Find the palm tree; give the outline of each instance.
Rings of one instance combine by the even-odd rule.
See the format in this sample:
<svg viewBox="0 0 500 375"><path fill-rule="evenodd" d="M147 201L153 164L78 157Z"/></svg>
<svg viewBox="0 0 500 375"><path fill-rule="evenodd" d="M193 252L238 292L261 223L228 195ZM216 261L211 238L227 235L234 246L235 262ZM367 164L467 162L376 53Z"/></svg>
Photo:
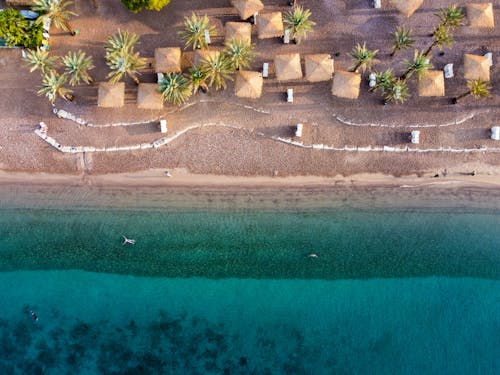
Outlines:
<svg viewBox="0 0 500 375"><path fill-rule="evenodd" d="M393 35L393 47L392 51L390 55L392 58L396 53L398 51L407 48L411 47L416 41L411 37L412 29L407 30L403 27L397 27Z"/></svg>
<svg viewBox="0 0 500 375"><path fill-rule="evenodd" d="M306 38L308 33L313 31L313 27L316 23L310 20L311 12L309 9L304 9L299 5L292 10L286 13L284 19L284 24L286 25L286 29L290 31L292 37L295 43L300 43L301 40Z"/></svg>
<svg viewBox="0 0 500 375"><path fill-rule="evenodd" d="M36 22L42 23L44 18L48 18L58 28L71 33L74 37L76 34L75 30L72 27L69 22L70 16L77 16L77 14L73 12L65 9L72 5L72 1L68 0L33 0L32 9L37 12L43 13L43 16L38 18Z"/></svg>
<svg viewBox="0 0 500 375"><path fill-rule="evenodd" d="M353 49L350 55L355 65L350 70L356 73L360 67L363 72L367 69L371 69L371 65L375 62L375 57L379 50L367 50L365 42L362 46L358 43Z"/></svg>
<svg viewBox="0 0 500 375"><path fill-rule="evenodd" d="M449 48L453 40L453 36L450 32L450 28L447 26L440 25L434 30L433 35L434 41L423 54L424 56L428 56L432 49L437 46L442 50L445 46Z"/></svg>
<svg viewBox="0 0 500 375"><path fill-rule="evenodd" d="M64 56L62 61L65 68L65 73L70 77L69 84L73 86L78 84L82 81L88 84L93 84L94 80L88 71L94 68L91 56L86 56L85 52L80 50L77 52L70 52L65 56Z"/></svg>
<svg viewBox="0 0 500 375"><path fill-rule="evenodd" d="M452 28L461 26L465 23L463 21L465 16L464 15L462 8L458 8L457 5L451 5L446 8L442 8L435 14L440 20L440 26L447 26Z"/></svg>
<svg viewBox="0 0 500 375"><path fill-rule="evenodd" d="M452 104L457 104L459 100L460 100L470 95L477 99L483 98L491 96L490 89L491 91L491 87L488 81L484 81L480 79L474 80L467 80L468 91L452 99Z"/></svg>
<svg viewBox="0 0 500 375"><path fill-rule="evenodd" d="M255 57L254 46L247 42L241 39L231 39L228 45L223 52L227 57L231 65L234 70L238 70L241 68L248 68Z"/></svg>
<svg viewBox="0 0 500 375"><path fill-rule="evenodd" d="M117 33L109 37L105 45L106 54L112 54L118 51L129 51L133 52L134 48L138 41L138 35L134 33L130 33L127 31L122 31L119 29Z"/></svg>
<svg viewBox="0 0 500 375"><path fill-rule="evenodd" d="M205 69L207 76L207 81L209 86L215 86L215 89L218 90L222 88L226 89L226 80L233 80L231 74L235 71L232 67L231 63L228 59L224 54L218 54L214 56L210 56L205 60L201 64L202 69Z"/></svg>
<svg viewBox="0 0 500 375"><path fill-rule="evenodd" d="M405 64L407 68L406 72L401 76L399 78L404 81L408 78L415 74L419 78L429 70L433 67L428 57L423 54L425 53L417 51L415 48L413 60L405 60Z"/></svg>
<svg viewBox="0 0 500 375"><path fill-rule="evenodd" d="M208 46L205 37L205 30L207 30L211 38L215 32L215 28L209 24L209 19L206 15L199 17L194 13L192 13L191 17L185 17L184 22L184 30L180 31L179 33L183 38L185 42L185 49L192 46L194 50L198 48L205 48Z"/></svg>
<svg viewBox="0 0 500 375"><path fill-rule="evenodd" d="M384 88L384 98L386 102L403 103L410 97L407 83L403 80L397 79L387 84Z"/></svg>
<svg viewBox="0 0 500 375"><path fill-rule="evenodd" d="M382 95L384 95L387 88L391 86L397 80L391 69L388 69L380 73L375 73L375 86L371 89L372 91L378 89Z"/></svg>
<svg viewBox="0 0 500 375"><path fill-rule="evenodd" d="M191 85L189 81L185 76L180 73L167 73L164 77L159 83L159 89L162 94L164 101L170 102L174 104L179 105L185 102L192 94Z"/></svg>
<svg viewBox="0 0 500 375"><path fill-rule="evenodd" d="M192 88L193 88L193 94L194 94L200 89L204 92L208 91L207 79L207 75L206 68L196 66L192 66L189 71L189 75Z"/></svg>
<svg viewBox="0 0 500 375"><path fill-rule="evenodd" d="M58 57L53 56L49 56L49 52L44 49L38 49L34 50L27 50L26 55L23 59L27 64L30 68L30 72L34 72L35 70L40 69L41 73L45 74L49 71L54 69L56 65Z"/></svg>
<svg viewBox="0 0 500 375"><path fill-rule="evenodd" d="M138 86L140 82L137 76L140 73L137 71L145 66L145 62L143 58L141 58L139 53L130 51L122 50L105 56L107 64L111 70L107 77L111 83L115 83L121 80L125 74L131 77Z"/></svg>
<svg viewBox="0 0 500 375"><path fill-rule="evenodd" d="M53 105L58 96L64 99L69 101L73 101L74 97L71 90L63 87L67 80L67 78L64 74L60 75L53 70L51 70L43 76L41 89L38 91L38 95L44 95L48 97L49 100Z"/></svg>

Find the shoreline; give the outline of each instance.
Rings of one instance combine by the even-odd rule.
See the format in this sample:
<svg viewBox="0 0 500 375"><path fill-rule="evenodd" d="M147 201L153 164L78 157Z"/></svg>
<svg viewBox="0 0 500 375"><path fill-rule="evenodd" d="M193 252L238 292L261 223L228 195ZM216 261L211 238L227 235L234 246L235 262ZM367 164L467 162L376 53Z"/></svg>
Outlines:
<svg viewBox="0 0 500 375"><path fill-rule="evenodd" d="M0 172L0 208L66 209L77 208L91 209L114 208L118 209L175 210L195 209L210 210L272 210L351 209L461 209L500 210L500 176L491 175L432 177L396 177L379 174L364 174L334 178L311 176L281 177L241 177L191 174L181 169L170 169L171 177L167 177L164 169L153 169L140 172L99 175L70 175L38 173Z"/></svg>

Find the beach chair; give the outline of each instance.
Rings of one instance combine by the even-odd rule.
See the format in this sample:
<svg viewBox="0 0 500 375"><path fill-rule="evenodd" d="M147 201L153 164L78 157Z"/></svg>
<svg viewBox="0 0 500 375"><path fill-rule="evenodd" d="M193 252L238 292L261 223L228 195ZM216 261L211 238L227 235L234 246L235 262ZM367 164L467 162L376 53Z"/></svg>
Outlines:
<svg viewBox="0 0 500 375"><path fill-rule="evenodd" d="M162 119L160 121L160 129L161 133L167 133L168 129L167 128L167 121L168 120Z"/></svg>
<svg viewBox="0 0 500 375"><path fill-rule="evenodd" d="M376 86L376 74L374 73L370 73L369 76L369 87L372 88Z"/></svg>
<svg viewBox="0 0 500 375"><path fill-rule="evenodd" d="M419 144L419 140L420 132L421 131L415 130L411 132L411 143L415 144Z"/></svg>
<svg viewBox="0 0 500 375"><path fill-rule="evenodd" d="M206 29L204 31L204 36L206 44L209 45L211 44L211 40L209 31L210 30Z"/></svg>
<svg viewBox="0 0 500 375"><path fill-rule="evenodd" d="M373 3L373 7L377 9L381 8L381 0L374 0Z"/></svg>
<svg viewBox="0 0 500 375"><path fill-rule="evenodd" d="M447 78L452 78L454 75L453 68L453 64L451 63L444 65L444 77Z"/></svg>
<svg viewBox="0 0 500 375"><path fill-rule="evenodd" d="M500 126L495 126L491 128L491 139L494 140L500 140Z"/></svg>
<svg viewBox="0 0 500 375"><path fill-rule="evenodd" d="M284 44L289 44L290 42L290 31L289 29L285 29L284 32L284 36L283 40Z"/></svg>
<svg viewBox="0 0 500 375"><path fill-rule="evenodd" d="M160 83L164 78L164 74L162 73L157 73L157 83Z"/></svg>
<svg viewBox="0 0 500 375"><path fill-rule="evenodd" d="M295 133L295 137L302 137L303 126L304 125L300 123L298 124L297 124Z"/></svg>
<svg viewBox="0 0 500 375"><path fill-rule="evenodd" d="M264 78L268 78L269 70L269 64L267 63L263 63L263 68L262 77Z"/></svg>
<svg viewBox="0 0 500 375"><path fill-rule="evenodd" d="M490 67L493 65L493 56L492 52L489 52L483 55L488 58L489 63Z"/></svg>
<svg viewBox="0 0 500 375"><path fill-rule="evenodd" d="M287 89L287 102L289 103L293 103L294 100L293 95L293 89Z"/></svg>

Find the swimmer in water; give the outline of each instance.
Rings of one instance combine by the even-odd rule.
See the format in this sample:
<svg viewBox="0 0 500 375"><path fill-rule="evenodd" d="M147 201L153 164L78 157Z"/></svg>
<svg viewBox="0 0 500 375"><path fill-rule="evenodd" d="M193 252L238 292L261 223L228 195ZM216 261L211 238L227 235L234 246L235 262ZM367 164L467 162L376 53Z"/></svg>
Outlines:
<svg viewBox="0 0 500 375"><path fill-rule="evenodd" d="M123 237L123 241L122 245L128 244L132 244L132 245L136 243L137 242L133 239L129 239L124 236L121 237Z"/></svg>
<svg viewBox="0 0 500 375"><path fill-rule="evenodd" d="M318 255L314 253L312 253L307 256L310 258L318 258Z"/></svg>
<svg viewBox="0 0 500 375"><path fill-rule="evenodd" d="M38 321L38 317L36 313L34 311L30 311L30 313L32 317L35 321Z"/></svg>

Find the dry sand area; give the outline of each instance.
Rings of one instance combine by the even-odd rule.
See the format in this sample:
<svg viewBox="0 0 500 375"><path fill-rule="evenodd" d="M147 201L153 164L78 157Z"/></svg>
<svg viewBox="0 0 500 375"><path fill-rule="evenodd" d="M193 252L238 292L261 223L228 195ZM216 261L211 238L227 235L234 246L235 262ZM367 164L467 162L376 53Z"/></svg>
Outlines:
<svg viewBox="0 0 500 375"><path fill-rule="evenodd" d="M448 63L455 63L455 77L445 81L446 97L418 98L414 79L410 84L412 96L406 104L382 106L380 95L368 92L367 72L363 77L360 97L356 100L336 98L330 94L331 82L309 83L305 81L278 82L272 73L265 81L261 99L247 100L235 97L233 83L223 92L212 91L192 97L184 109L169 105L158 111L136 109L137 86L130 80L126 79L126 104L122 109L97 108L97 86L83 86L75 89L74 103L56 102L57 106L96 124L153 120L164 116L169 122L169 131L174 132L196 124L226 124L237 128L213 126L192 130L166 146L155 150L140 150L128 152L81 154L62 154L40 140L33 132L40 120L49 125L49 135L64 144L79 146L120 146L153 141L161 137L155 122L127 127L90 128L55 117L47 100L36 95L40 82L39 73L30 74L20 59L20 50L0 50L0 79L3 89L0 94L0 170L9 171L86 174L139 171L154 168L181 168L197 174L252 176L306 176L347 176L359 173L383 173L397 176L414 174L423 175L453 171L458 174L474 170L477 174L495 175L500 173L500 153L481 152L465 154L435 153L340 152L299 148L269 139L274 136L291 137L294 125L300 122L306 125L304 143L337 146L407 146L409 132L417 125L436 125L421 129L421 148L452 147L457 148L500 147L499 143L489 139L489 128L497 122L500 102L498 78L500 30L476 29L465 26L455 31L455 44L441 56L436 48L431 61L438 70ZM408 50L391 59L390 33L400 24L414 29L417 49L424 49L432 42L429 36L438 20L432 13L451 2L438 0L425 0L421 8L410 18L401 15L384 0L382 9L373 9L371 0L299 0L300 5L311 9L316 31L300 44L285 45L280 38L258 40L253 26L252 40L259 54L253 64L253 70L260 70L263 62L271 62L276 54L297 52L302 55L312 53L329 53L334 57L336 70L346 70L352 65L348 54L356 43L366 42L369 48L380 50L374 69L380 71L390 66L398 73L403 71L402 60L411 56L414 51ZM174 1L160 12L144 12L133 14L124 9L119 0L98 0L99 8L94 10L91 0L76 0L74 10L80 15L71 22L81 33L74 37L54 29L50 41L52 54L63 55L69 50L81 49L93 56L96 67L92 72L97 81L104 81L108 71L104 61L104 41L119 28L137 33L140 37L139 51L143 57L152 57L156 47L183 46L177 33L182 27L183 17L192 13L207 14L219 32L213 40L213 47L222 47L224 22L240 20L229 0ZM483 54L492 51L494 64L491 71L493 98L478 100L469 97L457 105L449 105L449 99L467 90L463 76L463 53ZM288 0L264 0L265 11L289 11ZM294 88L295 103L285 103L286 88ZM496 23L500 23L500 0L493 1ZM155 82L157 76L149 73L139 76L142 82ZM466 1L457 1L457 5L465 5Z"/></svg>

